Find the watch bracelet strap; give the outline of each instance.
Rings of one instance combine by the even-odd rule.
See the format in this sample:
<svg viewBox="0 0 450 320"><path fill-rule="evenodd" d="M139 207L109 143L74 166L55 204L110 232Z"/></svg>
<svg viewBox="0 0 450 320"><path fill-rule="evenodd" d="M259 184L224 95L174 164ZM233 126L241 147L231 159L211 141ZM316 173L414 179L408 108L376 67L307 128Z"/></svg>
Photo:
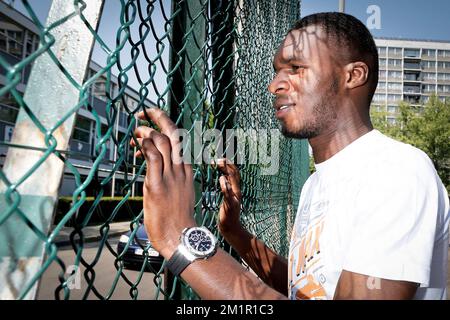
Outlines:
<svg viewBox="0 0 450 320"><path fill-rule="evenodd" d="M188 260L184 255L180 253L179 249L177 247L177 250L173 253L171 257L168 261L167 263L167 267L171 272L174 276L179 276L181 273L192 261Z"/></svg>

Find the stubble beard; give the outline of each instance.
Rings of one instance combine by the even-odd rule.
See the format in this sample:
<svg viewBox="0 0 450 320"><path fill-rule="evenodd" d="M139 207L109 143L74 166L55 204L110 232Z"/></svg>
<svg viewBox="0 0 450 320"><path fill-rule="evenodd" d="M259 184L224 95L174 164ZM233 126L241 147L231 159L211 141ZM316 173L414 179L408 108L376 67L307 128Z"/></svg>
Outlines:
<svg viewBox="0 0 450 320"><path fill-rule="evenodd" d="M316 137L322 133L327 128L337 119L337 115L335 107L336 98L338 90L338 79L333 76L333 80L325 94L313 108L311 120L305 123L303 127L296 130L292 130L288 128L283 124L281 126L281 131L284 136L288 138L301 139L308 139Z"/></svg>

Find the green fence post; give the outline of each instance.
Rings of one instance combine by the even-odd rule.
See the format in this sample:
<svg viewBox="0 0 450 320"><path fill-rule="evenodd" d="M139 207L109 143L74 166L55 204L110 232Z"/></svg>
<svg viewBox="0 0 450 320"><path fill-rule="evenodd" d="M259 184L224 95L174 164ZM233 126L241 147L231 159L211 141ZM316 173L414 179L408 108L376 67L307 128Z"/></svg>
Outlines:
<svg viewBox="0 0 450 320"><path fill-rule="evenodd" d="M236 108L235 103L236 81L235 68L237 56L235 50L237 46L236 41L236 32L234 23L235 15L235 8L234 1L211 0L212 28L211 32L212 36L211 42L212 52L212 63L213 67L212 74L213 92L215 93L213 99L213 110L217 124L215 128L221 131L224 148L223 149L224 154L219 157L225 156L228 147L232 146L237 147L235 141L227 141L226 130L235 128L236 124ZM240 257L224 239L223 249L231 254L237 261Z"/></svg>
<svg viewBox="0 0 450 320"><path fill-rule="evenodd" d="M82 19L78 19L79 12L58 26L54 24L79 10L93 29L97 28L103 6L103 0L94 0L86 1L86 7L82 9L80 3L64 0L53 0L47 20L47 27L53 24L52 32L55 42L51 47L54 55L62 65L57 65L47 52L38 57L34 63L25 94L24 100L33 116L29 115L22 106L20 110L11 143L28 147L24 148L9 147L3 170L4 176L0 183L0 251L0 299L35 299L38 281L48 265L43 266L45 245L50 243L52 239L46 239L51 223L60 183L65 164L52 151L57 150L66 150L73 129L75 113L70 111L79 101L79 88L73 85L73 80L81 86L86 73L94 41L94 37ZM47 151L38 151L29 148L39 148ZM67 73L72 77L72 81L68 80ZM65 68L65 72L61 71L61 66ZM38 121L42 126L37 126Z"/></svg>
<svg viewBox="0 0 450 320"><path fill-rule="evenodd" d="M202 141L192 141L196 137L201 139L205 123L200 127L195 125L196 121L202 121L204 109L204 92L205 66L206 62L203 56L206 34L206 27L205 10L207 6L199 0L195 1L182 1L172 0L172 13L178 12L173 21L171 34L172 46L170 54L170 70L174 71L171 94L169 98L169 110L171 119L177 122L179 127L189 130L191 134L191 143L193 152L193 163L194 173L201 171L202 164L202 152L196 153L198 145L202 145ZM202 221L202 208L201 204L202 194L202 175L197 174L194 182L195 192L195 219L199 225ZM171 299L188 299L192 297L190 289L183 290L179 279ZM173 283L173 274L165 270L166 285ZM173 289L166 287L168 293Z"/></svg>

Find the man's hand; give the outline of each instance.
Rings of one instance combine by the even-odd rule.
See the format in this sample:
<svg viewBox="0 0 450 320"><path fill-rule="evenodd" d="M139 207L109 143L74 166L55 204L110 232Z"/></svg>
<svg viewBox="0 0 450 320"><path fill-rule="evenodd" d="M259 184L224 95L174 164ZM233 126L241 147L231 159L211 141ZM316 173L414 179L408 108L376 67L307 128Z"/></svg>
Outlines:
<svg viewBox="0 0 450 320"><path fill-rule="evenodd" d="M146 230L150 240L155 249L167 259L171 257L179 242L179 236L185 227L196 226L193 216L194 202L194 194L192 170L191 166L182 162L179 150L181 146L176 132L177 128L164 112L158 109L151 109L146 111L150 119L161 129L161 133L147 127L140 127L135 130L137 141L143 148L136 154L144 156L147 165L147 169L144 186L144 221ZM220 248L219 247L215 255L206 260L201 259L189 265L181 274L184 280L204 299L221 299L225 300L234 299L285 299L285 297L266 285ZM227 216L239 220L239 211L234 210L235 215ZM230 193L226 193L227 200L233 200ZM239 209L238 201L231 207ZM144 114L140 112L139 117L144 119ZM136 142L132 140L131 145L135 146ZM282 282L285 287L288 280ZM227 217L225 210L222 217Z"/></svg>
<svg viewBox="0 0 450 320"><path fill-rule="evenodd" d="M192 169L191 165L183 163L180 153L181 144L176 133L177 127L163 111L156 108L151 108L138 114L139 119L145 119L145 111L149 118L161 129L161 133L149 127L138 127L134 132L142 151L135 154L139 156L144 156L147 166L143 191L144 199L144 222L146 230L153 247L168 259L176 249L183 228L196 225L193 215L195 197L194 193ZM135 141L131 140L130 145L135 146Z"/></svg>
<svg viewBox="0 0 450 320"><path fill-rule="evenodd" d="M227 159L218 159L217 166L222 175L219 180L223 196L223 201L219 211L219 231L226 237L228 235L241 228L239 217L240 217L240 211L242 196L240 186L240 176L238 168Z"/></svg>

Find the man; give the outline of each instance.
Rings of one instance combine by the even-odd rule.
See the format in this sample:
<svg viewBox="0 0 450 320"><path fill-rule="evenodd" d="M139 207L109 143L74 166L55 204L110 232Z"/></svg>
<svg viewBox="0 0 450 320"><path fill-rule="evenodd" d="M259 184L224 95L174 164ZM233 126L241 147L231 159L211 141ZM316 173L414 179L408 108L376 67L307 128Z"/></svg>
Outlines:
<svg viewBox="0 0 450 320"><path fill-rule="evenodd" d="M429 158L417 148L392 140L373 129L369 115L369 106L378 81L378 55L373 39L365 26L352 16L339 13L322 13L303 18L289 31L274 57L275 76L268 88L275 96L275 112L285 136L310 140L317 171L307 181L303 187L290 247L289 259L279 256L243 228L239 221L241 198L239 172L235 166L222 159L217 165L224 175L219 179L224 198L219 215L219 229L226 239L258 275L264 283L221 250L211 250L214 239L196 227L193 217L194 199L192 167L182 162L179 155L179 144L173 133L177 128L161 110L153 109L146 112L161 130L161 134L147 127L137 127L136 135L147 163L147 172L144 189L145 226L153 245L169 262L169 267L183 278L203 299L385 299L445 299L447 263L449 211L448 196ZM180 244L181 234L187 242ZM203 253L206 259L195 259Z"/></svg>

